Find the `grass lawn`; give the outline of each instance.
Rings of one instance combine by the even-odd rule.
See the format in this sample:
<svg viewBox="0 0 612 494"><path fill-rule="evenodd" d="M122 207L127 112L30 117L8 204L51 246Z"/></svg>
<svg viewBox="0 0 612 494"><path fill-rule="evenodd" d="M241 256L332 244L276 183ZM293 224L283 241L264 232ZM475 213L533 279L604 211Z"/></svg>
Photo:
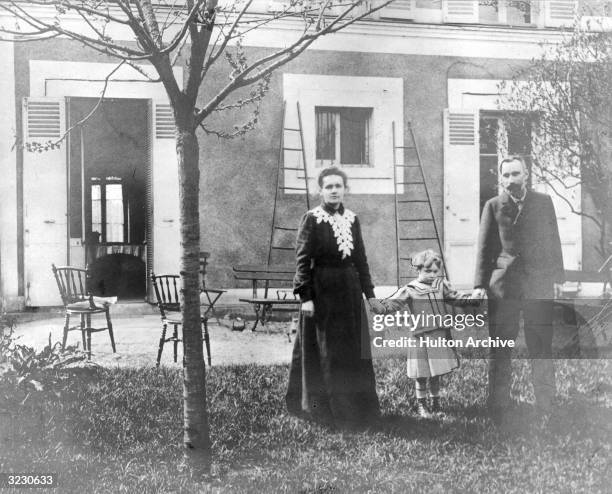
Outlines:
<svg viewBox="0 0 612 494"><path fill-rule="evenodd" d="M514 395L520 402L507 427L498 431L484 415L486 361L481 359L463 360L461 369L446 378L446 418L439 420L421 420L414 415L413 384L405 376L403 360L375 361L378 389L384 416L379 424L360 432L337 431L288 416L283 402L288 366L256 366L212 367L208 373L208 388L215 461L213 478L207 483L196 482L180 467L182 454L181 372L168 369L94 369L75 374L62 389L61 398L33 407L24 407L6 431L0 449L0 472L58 472L60 487L50 492L118 492L141 493L208 492L431 492L610 492L612 483L612 411L611 362L606 360L556 360L559 401L548 426L532 424L528 361L515 359Z"/></svg>

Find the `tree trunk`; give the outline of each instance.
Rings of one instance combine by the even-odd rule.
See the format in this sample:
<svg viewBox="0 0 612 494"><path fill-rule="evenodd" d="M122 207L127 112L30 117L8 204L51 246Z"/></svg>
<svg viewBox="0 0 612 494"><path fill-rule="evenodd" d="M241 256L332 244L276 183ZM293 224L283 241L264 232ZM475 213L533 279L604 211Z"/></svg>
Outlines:
<svg viewBox="0 0 612 494"><path fill-rule="evenodd" d="M205 367L202 344L202 333L200 319L200 291L199 268L200 236L199 207L199 147L196 135L189 124L181 126L179 115L175 114L177 125L177 148L179 179L181 249L181 261L180 265L182 285L181 297L183 320L183 391L184 413L184 450L186 462L197 475L209 474L211 463L211 445L206 400Z"/></svg>

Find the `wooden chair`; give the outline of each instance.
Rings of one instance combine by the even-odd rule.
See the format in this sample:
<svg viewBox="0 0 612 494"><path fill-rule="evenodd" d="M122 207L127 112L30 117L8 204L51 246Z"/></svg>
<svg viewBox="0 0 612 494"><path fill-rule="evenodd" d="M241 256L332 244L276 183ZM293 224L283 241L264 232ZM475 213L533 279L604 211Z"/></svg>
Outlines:
<svg viewBox="0 0 612 494"><path fill-rule="evenodd" d="M164 344L171 341L174 343L174 362L177 362L177 352L178 342L183 340L178 336L178 327L182 325L182 316L180 306L179 288L180 284L180 276L171 274L156 275L152 273L151 277L155 292L157 303L160 312L162 324L162 332L159 344L157 360L157 365L159 367ZM211 355L208 328L204 317L201 317L201 323L203 330L203 337L207 352L209 367L211 364ZM166 333L168 325L174 326L172 336L166 338Z"/></svg>
<svg viewBox="0 0 612 494"><path fill-rule="evenodd" d="M210 318L214 317L219 325L221 325L219 318L215 311L215 305L223 294L227 292L226 290L208 287L206 283L206 268L208 264L208 258L211 256L209 252L201 251L199 258L201 282L202 286L201 291L205 296L205 300L201 298L201 307L206 333L208 330L207 323Z"/></svg>
<svg viewBox="0 0 612 494"><path fill-rule="evenodd" d="M52 268L65 310L65 322L63 334L62 348L65 348L68 332L80 329L82 337L83 347L88 354L88 358L91 358L91 333L108 330L111 342L113 353L116 353L113 330L108 303L96 303L94 298L87 286L88 278L88 270L69 266L56 267L53 263ZM92 328L91 319L92 314L105 314L107 326L99 328ZM70 327L70 319L71 315L79 315L81 325Z"/></svg>

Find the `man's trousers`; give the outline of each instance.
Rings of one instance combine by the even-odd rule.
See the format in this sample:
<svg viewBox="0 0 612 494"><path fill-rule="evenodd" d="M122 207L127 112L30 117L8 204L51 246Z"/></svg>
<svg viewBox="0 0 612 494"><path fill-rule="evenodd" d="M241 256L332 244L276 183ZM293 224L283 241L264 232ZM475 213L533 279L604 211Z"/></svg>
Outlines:
<svg viewBox="0 0 612 494"><path fill-rule="evenodd" d="M553 315L553 304L551 300L493 299L489 299L489 333L492 338L498 337L503 340L515 340L519 331L519 320L522 311L523 316L525 340L532 367L532 379L536 401L536 406L544 411L549 410L555 394L555 381L552 357ZM511 348L506 347L496 348L492 347L490 352L489 371L489 394L487 402L489 407L496 411L504 411L510 403L510 388L512 380L511 363Z"/></svg>

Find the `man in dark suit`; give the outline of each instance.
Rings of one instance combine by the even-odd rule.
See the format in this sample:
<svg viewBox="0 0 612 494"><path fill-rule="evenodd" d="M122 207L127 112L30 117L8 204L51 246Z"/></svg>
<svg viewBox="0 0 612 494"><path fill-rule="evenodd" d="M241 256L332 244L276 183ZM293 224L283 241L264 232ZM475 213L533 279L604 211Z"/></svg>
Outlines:
<svg viewBox="0 0 612 494"><path fill-rule="evenodd" d="M560 239L554 207L550 196L526 189L528 173L524 160L517 157L503 159L499 166L500 183L503 189L500 195L489 200L484 206L480 225L474 294L475 298L489 297L489 333L492 338L513 340L518 336L520 312L523 314L525 338L529 355L532 360L532 378L536 399L536 407L543 413L549 412L555 392L554 371L552 360L552 345L553 291L555 282L563 283L564 273ZM491 348L489 367L489 393L487 403L493 419L499 422L510 405L511 361L511 348Z"/></svg>

